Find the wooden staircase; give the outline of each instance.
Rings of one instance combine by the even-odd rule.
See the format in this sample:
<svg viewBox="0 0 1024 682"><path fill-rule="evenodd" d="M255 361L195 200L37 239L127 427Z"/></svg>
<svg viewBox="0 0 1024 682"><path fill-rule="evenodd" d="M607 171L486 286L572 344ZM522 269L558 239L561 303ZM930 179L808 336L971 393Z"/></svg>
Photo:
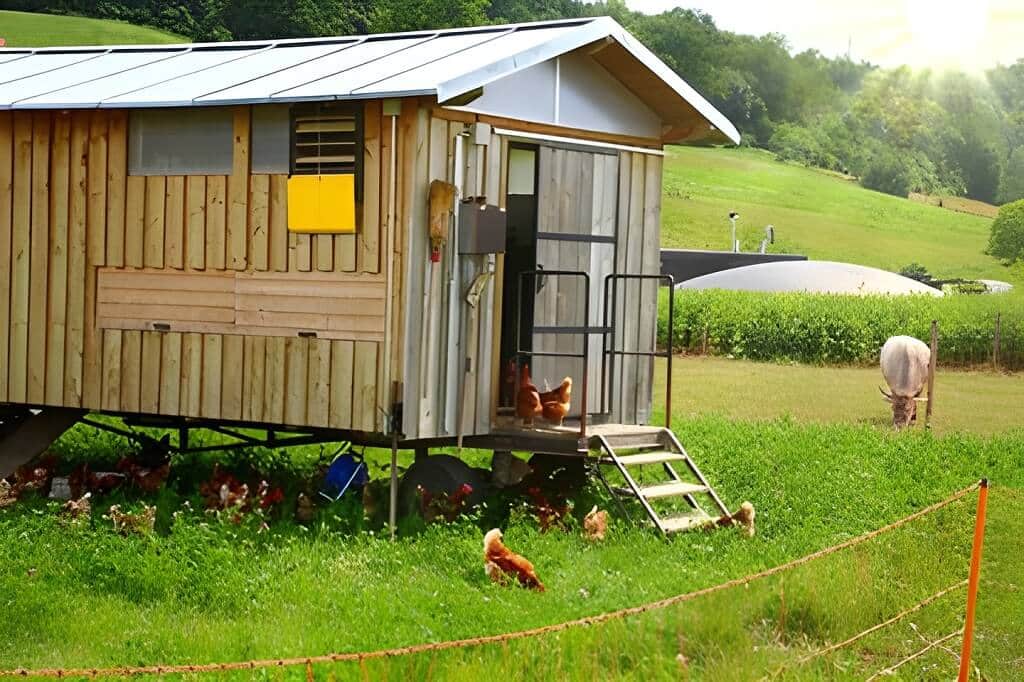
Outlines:
<svg viewBox="0 0 1024 682"><path fill-rule="evenodd" d="M645 433L611 433L595 436L601 447L596 469L600 479L613 495L623 498L635 498L658 530L665 535L701 526L729 513L724 504L670 429L663 428ZM611 485L601 469L613 465L627 485L623 486ZM653 470L655 475L653 481L648 480Z"/></svg>

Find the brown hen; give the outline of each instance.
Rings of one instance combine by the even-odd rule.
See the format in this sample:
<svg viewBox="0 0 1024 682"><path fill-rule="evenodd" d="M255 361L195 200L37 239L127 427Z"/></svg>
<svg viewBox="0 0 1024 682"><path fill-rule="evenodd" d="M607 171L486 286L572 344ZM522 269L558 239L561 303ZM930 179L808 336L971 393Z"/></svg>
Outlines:
<svg viewBox="0 0 1024 682"><path fill-rule="evenodd" d="M534 417L542 413L542 405L539 392L531 380L529 366L525 364L521 367L519 386L516 398L516 415L522 419L524 426L532 425Z"/></svg>
<svg viewBox="0 0 1024 682"><path fill-rule="evenodd" d="M524 557L513 552L503 545L501 529L493 529L484 536L484 567L486 575L494 582L504 583L507 576L515 577L522 586L543 592L545 589L538 577L531 562Z"/></svg>
<svg viewBox="0 0 1024 682"><path fill-rule="evenodd" d="M570 398L572 386L572 379L566 376L557 388L538 395L542 406L541 413L545 420L549 421L561 426L570 409Z"/></svg>

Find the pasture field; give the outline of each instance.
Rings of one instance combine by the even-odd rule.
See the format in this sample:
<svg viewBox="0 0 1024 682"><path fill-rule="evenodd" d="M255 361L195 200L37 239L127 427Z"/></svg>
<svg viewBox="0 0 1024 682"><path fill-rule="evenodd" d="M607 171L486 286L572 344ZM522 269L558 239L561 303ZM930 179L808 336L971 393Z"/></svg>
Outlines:
<svg viewBox="0 0 1024 682"><path fill-rule="evenodd" d="M130 24L125 22L70 16L10 11L0 11L0 36L6 40L7 47L32 47L96 45L143 44L160 44L189 42L185 38L158 29Z"/></svg>
<svg viewBox="0 0 1024 682"><path fill-rule="evenodd" d="M804 423L844 423L891 428L891 411L877 390L886 384L878 367L819 367L806 365L756 362L709 356L679 357L674 358L672 407L676 417L693 418L714 415L744 422L768 421L785 418ZM936 401L931 430L940 435L955 433L995 434L1007 430L1024 429L1024 373L1004 374L987 371L961 371L940 369L936 372ZM663 360L655 368L655 400L663 404L665 388Z"/></svg>
<svg viewBox="0 0 1024 682"><path fill-rule="evenodd" d="M739 232L744 252L755 250L764 234L764 225L774 224L777 241L769 251L802 253L813 259L850 262L895 271L914 261L924 265L936 276L998 279L1024 284L1024 263L1008 268L983 252L988 242L990 219L915 202L865 189L836 175L775 160L770 152L752 149L728 149L669 146L665 162L662 213L662 246L677 248L728 249L730 229L727 214L734 210L740 213Z"/></svg>
<svg viewBox="0 0 1024 682"><path fill-rule="evenodd" d="M665 541L616 517L608 541L594 546L580 538L578 518L594 503L610 505L595 488L584 491L564 532L541 533L521 500L505 498L476 517L407 534L394 544L366 530L353 499L330 505L309 528L291 522L290 507L262 533L256 520L237 523L182 508L186 498L200 506L188 479L211 460L187 462L157 497L157 533L123 538L100 515L109 503L137 509L143 500L119 493L97 500L91 525L69 526L58 518L54 502L31 500L0 511L0 576L0 667L204 662L360 650L516 630L629 606L717 583L792 559L892 521L939 499L984 475L993 480L993 506L986 556L976 663L993 680L1020 677L1024 607L1014 563L1021 552L1020 490L1024 487L1024 434L1019 430L988 436L916 431L895 434L883 426L806 423L797 418L733 421L717 415L694 416L679 402L673 426L731 508L748 499L758 508L758 536L749 540L732 531L689 533ZM806 666L795 665L798 656L867 628L966 576L974 496L867 544L757 584L629 620L502 646L367 664L324 666L316 674L355 677L471 679L489 673L523 676L677 678L683 671L696 679L753 679L786 663L794 666L787 679L859 679L924 646L905 621L849 649ZM507 543L533 560L548 588L544 595L489 584L480 567L480 530L495 525L505 527ZM963 605L962 590L917 613L911 621L927 639L955 630ZM124 446L114 437L77 430L55 448L69 457L115 457ZM905 679L949 679L954 663L940 650L907 670ZM270 475L303 464L268 450L241 454ZM682 362L679 372L696 373Z"/></svg>

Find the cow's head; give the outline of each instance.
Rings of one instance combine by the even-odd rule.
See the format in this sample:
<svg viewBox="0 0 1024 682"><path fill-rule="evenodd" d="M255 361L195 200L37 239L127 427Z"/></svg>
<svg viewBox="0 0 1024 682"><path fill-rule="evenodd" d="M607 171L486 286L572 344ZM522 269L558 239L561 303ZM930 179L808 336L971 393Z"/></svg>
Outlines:
<svg viewBox="0 0 1024 682"><path fill-rule="evenodd" d="M904 396L888 393L879 387L884 399L891 404L893 416L893 426L897 430L910 426L912 422L916 421L916 414L917 404L915 396Z"/></svg>

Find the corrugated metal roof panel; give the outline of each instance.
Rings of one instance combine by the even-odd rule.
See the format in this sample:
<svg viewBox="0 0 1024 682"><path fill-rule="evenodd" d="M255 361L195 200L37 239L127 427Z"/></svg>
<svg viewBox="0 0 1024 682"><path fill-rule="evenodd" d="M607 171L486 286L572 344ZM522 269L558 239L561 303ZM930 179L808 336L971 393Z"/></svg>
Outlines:
<svg viewBox="0 0 1024 682"><path fill-rule="evenodd" d="M147 87L135 90L121 97L113 98L105 104L116 104L123 101L130 101L133 106L145 106L149 104L161 106L190 106L202 96L328 55L355 44L356 40L344 40L323 44L277 47L251 52L245 57L230 60L195 73L190 73Z"/></svg>
<svg viewBox="0 0 1024 682"><path fill-rule="evenodd" d="M254 56L273 49L268 46L261 49L249 49L220 52L213 50L198 50L181 56L178 66L182 68L172 76L153 82L148 78L137 80L137 87L123 90L121 94L103 99L99 106L104 107L138 107L191 106L195 95L200 94L192 88L199 83L199 92L208 92L210 88L201 87L207 75L225 64L245 61Z"/></svg>
<svg viewBox="0 0 1024 682"><path fill-rule="evenodd" d="M36 76L80 62L96 58L107 51L66 53L49 53L33 54L5 65L3 71L0 75L0 84L9 83L16 80L25 79Z"/></svg>
<svg viewBox="0 0 1024 682"><path fill-rule="evenodd" d="M522 29L503 34L491 40L472 46L454 54L449 53L440 58L364 86L353 91L356 95L372 92L394 93L421 88L423 83L431 83L434 87L450 78L452 74L464 71L468 65L477 65L496 62L505 58L528 51L572 32L573 27L561 27Z"/></svg>
<svg viewBox="0 0 1024 682"><path fill-rule="evenodd" d="M685 120L696 112L713 129L738 142L739 134L722 114L609 17L374 36L171 46L128 46L112 48L48 48L29 50L0 48L0 87L0 107L21 108L163 107L283 101L306 101L431 94L443 101L474 90L520 70L602 39L615 41L646 75L639 82L646 87L658 83L664 118ZM640 78L631 62L621 75L624 80Z"/></svg>
<svg viewBox="0 0 1024 682"><path fill-rule="evenodd" d="M270 101L274 94L328 77L432 38L436 33L403 39L367 40L351 47L227 88L204 95L195 101L199 104L216 104L242 102L257 102Z"/></svg>
<svg viewBox="0 0 1024 682"><path fill-rule="evenodd" d="M191 50L177 55L92 81L86 82L34 98L18 101L13 108L70 108L97 107L108 102L115 102L134 91L190 74L230 61L242 58L258 51L254 49L237 50Z"/></svg>
<svg viewBox="0 0 1024 682"><path fill-rule="evenodd" d="M344 98L359 88L466 49L478 44L494 40L507 31L503 30L440 36L411 46L378 59L361 64L334 75L294 88L277 93L273 99L279 100ZM421 81L418 88L408 91L408 95L434 91L435 85Z"/></svg>
<svg viewBox="0 0 1024 682"><path fill-rule="evenodd" d="M108 53L78 62L46 73L44 78L24 78L8 83L0 84L0 107L10 106L13 102L30 98L72 86L89 82L112 75L121 75L127 70L174 56L182 52L147 52L142 55L127 53Z"/></svg>
<svg viewBox="0 0 1024 682"><path fill-rule="evenodd" d="M13 53L0 54L0 64L2 64L29 56L32 53L26 52L11 52Z"/></svg>

